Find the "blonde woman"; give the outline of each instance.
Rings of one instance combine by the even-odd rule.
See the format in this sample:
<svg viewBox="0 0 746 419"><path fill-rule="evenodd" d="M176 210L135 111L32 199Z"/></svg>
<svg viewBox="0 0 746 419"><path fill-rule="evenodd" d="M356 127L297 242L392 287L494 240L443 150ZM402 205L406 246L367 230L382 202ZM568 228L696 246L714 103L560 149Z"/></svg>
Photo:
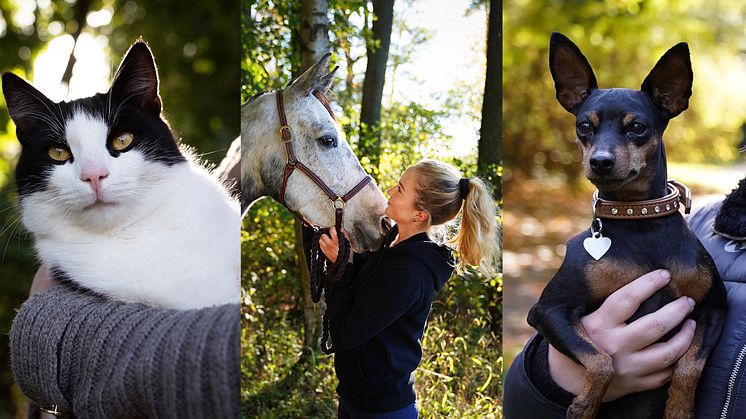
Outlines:
<svg viewBox="0 0 746 419"><path fill-rule="evenodd" d="M338 378L339 418L416 418L418 414L414 389L414 372L422 357L421 341L435 292L448 280L456 266L473 265L489 273L498 248L495 202L480 179L463 179L457 169L445 163L434 160L424 160L406 169L397 184L387 190L389 200L385 212L396 224L387 235L379 251L354 256L341 279L332 285L328 303L329 332L336 350L335 368ZM333 262L338 254L338 236L332 227L329 235L322 235L319 244L322 252ZM455 219L460 211L462 215L457 234L444 244L438 238L437 228ZM459 252L460 262L456 265L450 245Z"/></svg>

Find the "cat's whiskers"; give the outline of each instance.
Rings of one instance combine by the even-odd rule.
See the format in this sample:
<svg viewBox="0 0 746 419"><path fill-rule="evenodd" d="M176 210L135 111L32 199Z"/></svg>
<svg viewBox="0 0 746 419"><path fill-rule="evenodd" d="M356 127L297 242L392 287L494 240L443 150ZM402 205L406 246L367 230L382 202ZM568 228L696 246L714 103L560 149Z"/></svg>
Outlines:
<svg viewBox="0 0 746 419"><path fill-rule="evenodd" d="M132 94L125 97L117 102L117 106L112 116L109 109L109 122L110 126L118 124L119 115L129 100L137 96ZM109 105L110 107L111 96L109 94Z"/></svg>
<svg viewBox="0 0 746 419"><path fill-rule="evenodd" d="M44 129L40 129L39 132L43 132L47 131L47 130L60 137L60 140L63 140L64 128L62 124L56 115L48 115L48 114L36 111L28 111L24 114L29 117L33 117L47 123L48 128Z"/></svg>
<svg viewBox="0 0 746 419"><path fill-rule="evenodd" d="M18 207L16 203L14 202L9 202L11 201L7 202L4 208L0 208L0 213L2 213L11 210L18 210Z"/></svg>
<svg viewBox="0 0 746 419"><path fill-rule="evenodd" d="M226 148L223 148L212 151L196 154L193 155L199 160L203 160L203 157L213 154L217 153L221 153L222 156L227 150Z"/></svg>
<svg viewBox="0 0 746 419"><path fill-rule="evenodd" d="M12 228L5 245L2 256L0 260L4 261L7 250L9 245L15 234L19 229L23 228L23 224L21 223L22 217L21 215L16 215L16 216L8 220L0 232L0 236L4 236L5 232ZM21 238L19 235L19 241Z"/></svg>

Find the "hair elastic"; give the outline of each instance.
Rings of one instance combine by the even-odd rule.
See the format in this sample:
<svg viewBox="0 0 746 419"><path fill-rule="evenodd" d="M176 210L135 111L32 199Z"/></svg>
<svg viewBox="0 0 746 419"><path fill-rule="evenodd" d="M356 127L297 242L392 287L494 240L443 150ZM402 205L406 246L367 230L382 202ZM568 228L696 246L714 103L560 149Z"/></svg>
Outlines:
<svg viewBox="0 0 746 419"><path fill-rule="evenodd" d="M469 184L471 180L466 178L461 178L458 185L459 187L460 196L462 200L465 199L469 191Z"/></svg>

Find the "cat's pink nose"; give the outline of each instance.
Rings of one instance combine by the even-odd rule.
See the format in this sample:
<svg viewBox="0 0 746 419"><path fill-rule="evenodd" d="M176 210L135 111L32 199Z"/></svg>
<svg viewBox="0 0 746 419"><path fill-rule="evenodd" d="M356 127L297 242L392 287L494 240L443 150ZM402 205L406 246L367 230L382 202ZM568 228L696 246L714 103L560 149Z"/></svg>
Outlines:
<svg viewBox="0 0 746 419"><path fill-rule="evenodd" d="M98 198L101 194L101 183L109 174L108 170L101 168L84 169L81 174L81 180L89 183L92 189L95 193Z"/></svg>

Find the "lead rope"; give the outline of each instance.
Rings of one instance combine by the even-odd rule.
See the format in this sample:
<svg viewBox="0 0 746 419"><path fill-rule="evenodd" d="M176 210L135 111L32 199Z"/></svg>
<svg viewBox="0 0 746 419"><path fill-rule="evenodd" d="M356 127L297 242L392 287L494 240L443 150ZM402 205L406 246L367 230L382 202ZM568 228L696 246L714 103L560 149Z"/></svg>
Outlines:
<svg viewBox="0 0 746 419"><path fill-rule="evenodd" d="M342 233L338 234L339 244L339 252L335 263L332 263L323 253L320 249L319 241L322 234L329 234L329 228L318 228L314 234L310 256L310 280L311 298L314 303L319 303L323 294L326 307L322 319L321 351L327 354L335 352L334 344L328 345L329 335L328 302L329 294L332 283L341 279L349 263L349 258L351 250L351 246L349 241Z"/></svg>

